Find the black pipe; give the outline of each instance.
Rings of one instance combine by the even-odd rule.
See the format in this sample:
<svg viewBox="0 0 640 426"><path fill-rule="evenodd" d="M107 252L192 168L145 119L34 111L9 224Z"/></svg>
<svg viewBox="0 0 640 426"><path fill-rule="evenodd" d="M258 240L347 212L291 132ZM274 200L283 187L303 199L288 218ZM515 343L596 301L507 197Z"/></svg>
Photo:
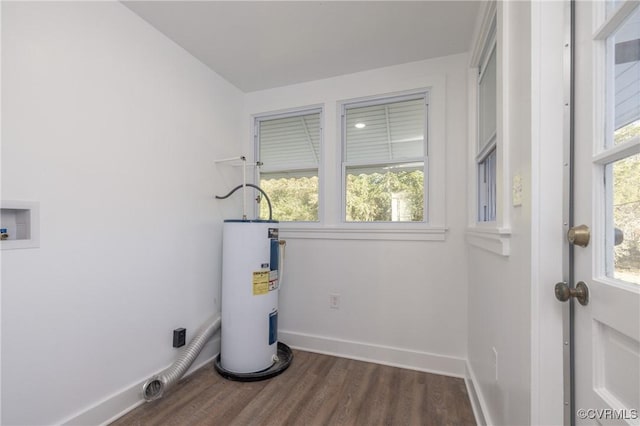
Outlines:
<svg viewBox="0 0 640 426"><path fill-rule="evenodd" d="M227 194L223 196L220 196L216 195L215 198L218 199L226 199L239 189L245 186L251 187L258 190L259 191L263 194L267 202L269 210L269 220L272 220L272 207L271 202L268 196L259 186L249 183L248 183L244 185L239 185L233 189Z"/></svg>

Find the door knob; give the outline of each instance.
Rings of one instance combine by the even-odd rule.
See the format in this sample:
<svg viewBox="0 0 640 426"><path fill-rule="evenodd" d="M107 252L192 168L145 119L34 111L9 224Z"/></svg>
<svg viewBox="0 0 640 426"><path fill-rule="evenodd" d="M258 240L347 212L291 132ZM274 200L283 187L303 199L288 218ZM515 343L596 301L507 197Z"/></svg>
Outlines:
<svg viewBox="0 0 640 426"><path fill-rule="evenodd" d="M582 247L587 247L590 239L590 231L588 225L580 225L570 228L567 234L567 238L570 243Z"/></svg>
<svg viewBox="0 0 640 426"><path fill-rule="evenodd" d="M555 295L558 300L562 302L566 302L568 300L572 297L575 297L581 305L586 306L589 301L589 291L587 285L581 281L576 284L575 288L570 288L566 282L560 282L555 285Z"/></svg>
<svg viewBox="0 0 640 426"><path fill-rule="evenodd" d="M614 246L620 245L624 240L624 234L622 230L618 228L614 228Z"/></svg>

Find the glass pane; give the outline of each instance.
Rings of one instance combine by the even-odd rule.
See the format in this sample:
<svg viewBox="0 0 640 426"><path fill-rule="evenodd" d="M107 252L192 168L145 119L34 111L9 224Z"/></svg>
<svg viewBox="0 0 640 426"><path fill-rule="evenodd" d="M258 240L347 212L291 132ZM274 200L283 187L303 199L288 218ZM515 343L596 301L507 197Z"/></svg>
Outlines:
<svg viewBox="0 0 640 426"><path fill-rule="evenodd" d="M496 166L497 152L495 148L478 164L478 221L483 222L496 221Z"/></svg>
<svg viewBox="0 0 640 426"><path fill-rule="evenodd" d="M611 217L609 230L610 235L609 239L613 246L613 265L608 275L618 279L640 284L640 153L631 157L621 160L607 166L607 174L612 178L612 198L613 206L609 209Z"/></svg>
<svg viewBox="0 0 640 426"><path fill-rule="evenodd" d="M478 113L479 151L491 140L496 130L497 117L496 108L497 91L496 62L496 49L493 49L490 57L480 78L478 92L479 99L478 100Z"/></svg>
<svg viewBox="0 0 640 426"><path fill-rule="evenodd" d="M610 118L614 134L613 143L617 144L625 142L638 135L638 129L640 125L640 7L638 7L616 32L610 38L608 44L609 72L612 73L613 86L610 90L610 102L613 106L613 111Z"/></svg>
<svg viewBox="0 0 640 426"><path fill-rule="evenodd" d="M614 142L616 145L633 139L634 138L640 138L640 120L638 120L625 126L619 129L614 132Z"/></svg>
<svg viewBox="0 0 640 426"><path fill-rule="evenodd" d="M275 119L259 120L259 130L260 160L263 164L263 170L279 170L313 168L318 168L320 153L320 113L308 114Z"/></svg>
<svg viewBox="0 0 640 426"><path fill-rule="evenodd" d="M412 164L371 167L347 168L346 185L346 220L350 222L415 222L424 220L424 163L412 163Z"/></svg>
<svg viewBox="0 0 640 426"><path fill-rule="evenodd" d="M273 219L281 221L318 221L318 179L317 170L312 173L300 173L292 174L287 177L282 173L275 175L261 174L260 186L268 195L271 201L273 210ZM260 202L260 218L268 218L268 205L265 199ZM310 176L303 176L307 174Z"/></svg>
<svg viewBox="0 0 640 426"><path fill-rule="evenodd" d="M424 156L425 106L424 96L417 99L368 106L356 107L348 107L345 112L346 136L346 161L362 163L371 162L385 162L391 160L419 158Z"/></svg>

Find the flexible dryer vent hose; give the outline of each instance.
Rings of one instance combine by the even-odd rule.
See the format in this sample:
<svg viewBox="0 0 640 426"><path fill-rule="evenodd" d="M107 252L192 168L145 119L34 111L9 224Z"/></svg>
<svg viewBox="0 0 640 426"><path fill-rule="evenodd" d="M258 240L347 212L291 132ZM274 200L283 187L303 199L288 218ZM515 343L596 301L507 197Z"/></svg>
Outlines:
<svg viewBox="0 0 640 426"><path fill-rule="evenodd" d="M150 378L143 386L143 396L146 401L152 401L161 398L165 392L175 385L186 372L195 360L207 342L221 327L221 319L219 313L204 325L181 353L177 360L170 366L157 375Z"/></svg>

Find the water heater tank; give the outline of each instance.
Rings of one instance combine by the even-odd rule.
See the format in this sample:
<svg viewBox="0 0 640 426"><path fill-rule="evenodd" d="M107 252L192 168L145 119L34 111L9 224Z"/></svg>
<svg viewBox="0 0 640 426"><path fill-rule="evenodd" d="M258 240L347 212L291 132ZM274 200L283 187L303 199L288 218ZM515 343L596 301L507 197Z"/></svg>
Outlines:
<svg viewBox="0 0 640 426"><path fill-rule="evenodd" d="M257 220L225 220L223 231L223 251L221 316L222 320L220 365L226 370L236 373L252 373L267 369L275 362L277 351L278 269L279 249L277 221Z"/></svg>

